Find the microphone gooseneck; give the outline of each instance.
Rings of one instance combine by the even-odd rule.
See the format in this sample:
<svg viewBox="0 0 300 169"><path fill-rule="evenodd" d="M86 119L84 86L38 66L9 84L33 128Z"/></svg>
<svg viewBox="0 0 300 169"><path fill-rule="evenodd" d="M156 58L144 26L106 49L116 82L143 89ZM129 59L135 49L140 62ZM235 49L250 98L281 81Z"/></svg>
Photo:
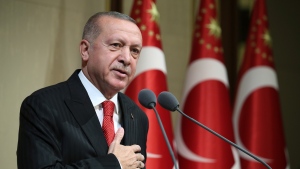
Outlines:
<svg viewBox="0 0 300 169"><path fill-rule="evenodd" d="M270 169L272 169L269 165L262 160L257 157L246 150L240 147L236 144L232 142L223 136L214 131L201 123L192 118L179 109L179 105L178 101L174 95L172 93L164 91L165 92L161 92L158 96L158 101L161 106L166 109L170 111L174 111L176 110L181 114L193 122L198 125L215 135L221 139L226 142L243 152L256 160L265 166Z"/></svg>
<svg viewBox="0 0 300 169"><path fill-rule="evenodd" d="M167 137L166 133L159 115L155 107L156 105L156 97L154 93L151 90L147 89L143 89L139 92L138 99L140 103L140 104L149 109L153 109L155 113L160 127L164 137L166 143L170 154L174 164L175 168L176 169L178 169L174 153L172 150L170 143Z"/></svg>

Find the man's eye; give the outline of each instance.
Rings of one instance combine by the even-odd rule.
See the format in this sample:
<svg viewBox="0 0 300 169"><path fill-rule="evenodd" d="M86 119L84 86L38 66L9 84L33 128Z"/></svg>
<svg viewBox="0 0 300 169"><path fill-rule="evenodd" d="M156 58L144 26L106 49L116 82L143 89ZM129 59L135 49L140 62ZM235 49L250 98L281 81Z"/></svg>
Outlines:
<svg viewBox="0 0 300 169"><path fill-rule="evenodd" d="M114 43L110 45L111 48L115 49L119 49L123 46L119 43Z"/></svg>
<svg viewBox="0 0 300 169"><path fill-rule="evenodd" d="M138 54L140 53L140 50L138 49L132 49L132 52Z"/></svg>
<svg viewBox="0 0 300 169"><path fill-rule="evenodd" d="M134 47L131 51L132 56L135 58L137 58L138 57L140 53L140 49L135 48Z"/></svg>

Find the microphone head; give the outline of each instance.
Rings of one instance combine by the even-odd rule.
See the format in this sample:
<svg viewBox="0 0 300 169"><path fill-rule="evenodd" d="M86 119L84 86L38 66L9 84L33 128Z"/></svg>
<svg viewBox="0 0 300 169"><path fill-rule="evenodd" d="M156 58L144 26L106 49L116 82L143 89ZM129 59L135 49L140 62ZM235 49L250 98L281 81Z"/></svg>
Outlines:
<svg viewBox="0 0 300 169"><path fill-rule="evenodd" d="M161 92L158 96L158 103L164 108L170 111L174 111L179 107L179 103L175 96L172 93L164 91L165 92Z"/></svg>
<svg viewBox="0 0 300 169"><path fill-rule="evenodd" d="M153 93L154 92L148 89L143 89L139 92L138 99L141 105L149 109L151 109L155 107L156 105L156 95Z"/></svg>

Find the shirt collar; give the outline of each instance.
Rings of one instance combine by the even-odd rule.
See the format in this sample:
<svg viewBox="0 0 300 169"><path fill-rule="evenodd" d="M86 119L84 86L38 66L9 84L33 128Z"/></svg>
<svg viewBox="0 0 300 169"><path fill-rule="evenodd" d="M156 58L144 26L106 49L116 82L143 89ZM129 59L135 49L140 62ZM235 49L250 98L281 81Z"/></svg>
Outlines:
<svg viewBox="0 0 300 169"><path fill-rule="evenodd" d="M81 70L78 75L83 85L86 90L91 101L94 107L98 106L101 103L106 100L107 100L99 90L88 80ZM117 94L113 96L110 100L111 101L113 101L115 105L115 109L118 114L118 96L118 92Z"/></svg>

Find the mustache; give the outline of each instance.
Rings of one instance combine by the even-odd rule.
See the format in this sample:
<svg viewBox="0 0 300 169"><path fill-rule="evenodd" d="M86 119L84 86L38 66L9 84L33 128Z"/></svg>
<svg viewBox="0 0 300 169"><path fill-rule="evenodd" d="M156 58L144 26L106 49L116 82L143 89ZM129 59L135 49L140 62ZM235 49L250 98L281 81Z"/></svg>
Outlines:
<svg viewBox="0 0 300 169"><path fill-rule="evenodd" d="M128 66L122 65L124 64L118 64L120 65L115 65L111 68L118 71L119 71L128 75L130 75L132 72L131 68Z"/></svg>

